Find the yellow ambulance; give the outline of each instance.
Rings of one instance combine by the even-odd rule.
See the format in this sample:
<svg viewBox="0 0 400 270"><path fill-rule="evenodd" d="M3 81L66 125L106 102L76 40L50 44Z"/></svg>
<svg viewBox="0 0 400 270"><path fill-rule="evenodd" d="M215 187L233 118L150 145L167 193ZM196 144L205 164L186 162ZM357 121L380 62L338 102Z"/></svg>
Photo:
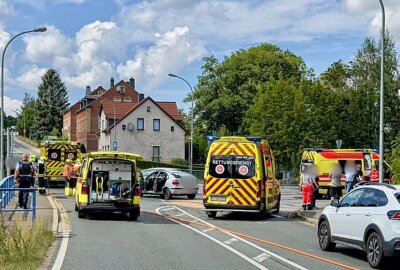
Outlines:
<svg viewBox="0 0 400 270"><path fill-rule="evenodd" d="M319 194L323 196L329 194L330 183L329 176L335 165L339 165L342 169L342 175L341 182L344 188L346 179L345 172L346 163L350 162L360 166L363 173L363 177L365 181L370 181L369 176L373 166L379 167L379 154L377 150L371 149L323 149L319 148L317 149L305 149L302 155L300 171L300 175L304 170L304 166L314 164L318 172L319 184ZM390 172L389 167L384 161L384 168L385 174L384 176L385 182L390 182Z"/></svg>
<svg viewBox="0 0 400 270"><path fill-rule="evenodd" d="M258 137L238 137L234 136L222 137L208 136L208 140L211 144L208 153L204 175L203 196L203 202L206 213L210 218L215 218L218 212L253 212L260 213L263 217L269 212L278 213L280 208L281 191L274 156L268 142Z"/></svg>
<svg viewBox="0 0 400 270"><path fill-rule="evenodd" d="M85 155L82 164L76 187L75 204L75 209L78 213L78 218L84 218L87 214L95 212L120 212L127 215L128 219L135 220L140 216L140 196L141 194L136 161L142 159L140 155L124 152L92 152Z"/></svg>

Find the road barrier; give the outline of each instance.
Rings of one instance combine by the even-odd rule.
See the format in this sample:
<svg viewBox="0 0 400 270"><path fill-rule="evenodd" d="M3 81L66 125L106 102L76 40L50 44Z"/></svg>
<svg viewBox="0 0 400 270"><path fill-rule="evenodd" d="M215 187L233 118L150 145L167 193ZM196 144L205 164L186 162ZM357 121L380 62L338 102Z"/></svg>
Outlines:
<svg viewBox="0 0 400 270"><path fill-rule="evenodd" d="M6 212L32 212L32 220L34 221L36 218L36 193L37 189L35 188L16 188L15 189L13 176L12 175L5 178L0 181L0 211L1 213ZM16 191L19 191L32 192L31 208L29 209L7 209L7 207L10 202L14 197Z"/></svg>

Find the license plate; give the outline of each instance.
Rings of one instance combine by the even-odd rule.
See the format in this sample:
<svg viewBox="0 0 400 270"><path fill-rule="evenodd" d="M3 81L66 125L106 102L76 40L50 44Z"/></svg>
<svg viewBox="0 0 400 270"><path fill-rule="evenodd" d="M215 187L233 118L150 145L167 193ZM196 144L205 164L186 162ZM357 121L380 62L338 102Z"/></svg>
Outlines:
<svg viewBox="0 0 400 270"><path fill-rule="evenodd" d="M224 201L222 202L226 201L226 196L210 196L211 201L221 201L219 202Z"/></svg>

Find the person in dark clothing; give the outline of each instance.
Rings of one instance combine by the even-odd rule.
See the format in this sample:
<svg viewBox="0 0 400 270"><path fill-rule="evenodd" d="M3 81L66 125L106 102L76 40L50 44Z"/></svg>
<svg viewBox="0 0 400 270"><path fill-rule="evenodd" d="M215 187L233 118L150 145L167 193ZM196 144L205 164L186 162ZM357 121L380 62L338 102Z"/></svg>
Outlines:
<svg viewBox="0 0 400 270"><path fill-rule="evenodd" d="M313 183L313 196L311 206L312 208L316 208L316 200L318 199L319 193L319 177L317 177L319 176L315 177L315 182L316 184Z"/></svg>
<svg viewBox="0 0 400 270"><path fill-rule="evenodd" d="M38 163L38 175L39 190L39 194L43 194L42 195L46 194L45 183L44 175L45 169L44 162L41 160L39 160Z"/></svg>
<svg viewBox="0 0 400 270"><path fill-rule="evenodd" d="M19 189L20 188L29 188L35 184L32 181L34 172L34 168L28 159L28 155L24 154L22 158L22 161L17 164L17 167L14 174L14 180L17 181ZM28 191L19 191L19 197L18 204L19 202L19 207L23 207L24 209L28 209L27 205L28 201L29 193Z"/></svg>

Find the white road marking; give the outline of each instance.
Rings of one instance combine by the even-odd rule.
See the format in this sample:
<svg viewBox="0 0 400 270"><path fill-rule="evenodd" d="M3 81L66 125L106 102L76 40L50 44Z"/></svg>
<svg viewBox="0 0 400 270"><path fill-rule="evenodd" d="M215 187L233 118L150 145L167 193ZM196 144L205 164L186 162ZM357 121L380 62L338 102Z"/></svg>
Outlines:
<svg viewBox="0 0 400 270"><path fill-rule="evenodd" d="M276 218L287 219L284 217L276 214L272 214L270 215Z"/></svg>
<svg viewBox="0 0 400 270"><path fill-rule="evenodd" d="M208 228L201 231L205 233L215 230L214 228Z"/></svg>
<svg viewBox="0 0 400 270"><path fill-rule="evenodd" d="M163 215L166 218L183 226L191 230L200 234L214 242L218 244L235 254L253 265L259 269L265 270L269 270L269 269L260 264L256 262L252 259L240 252L215 238L208 235L199 230L192 227L188 225ZM156 214L162 215L159 210L163 210L163 207L160 207L155 210Z"/></svg>
<svg viewBox="0 0 400 270"><path fill-rule="evenodd" d="M68 232L64 232L60 248L52 269L53 270L60 270L62 266L65 256L67 249L69 237L69 233Z"/></svg>
<svg viewBox="0 0 400 270"><path fill-rule="evenodd" d="M267 224L271 222L269 221L261 221L256 223L260 224Z"/></svg>
<svg viewBox="0 0 400 270"><path fill-rule="evenodd" d="M235 238L231 238L231 239L224 241L224 243L228 244L228 245L234 242L239 241Z"/></svg>
<svg viewBox="0 0 400 270"><path fill-rule="evenodd" d="M175 210L175 208L173 207L167 207L169 208L165 208L162 210L167 210L167 211L171 210Z"/></svg>
<svg viewBox="0 0 400 270"><path fill-rule="evenodd" d="M308 270L308 269L289 260L279 255L259 246L240 237L228 232L222 232L236 238L241 241L265 253L266 253L272 257L276 257L275 258L284 262L298 269L303 270ZM218 227L201 219L197 218L197 220L209 226L211 226L217 229ZM189 216L189 217L196 218L196 217L183 210L178 207L174 206L177 209Z"/></svg>
<svg viewBox="0 0 400 270"><path fill-rule="evenodd" d="M179 217L180 216L184 216L186 214L181 213L179 214L174 215L174 216Z"/></svg>
<svg viewBox="0 0 400 270"><path fill-rule="evenodd" d="M260 262L261 262L271 257L271 256L265 253L261 253L261 254L253 258L255 261Z"/></svg>

